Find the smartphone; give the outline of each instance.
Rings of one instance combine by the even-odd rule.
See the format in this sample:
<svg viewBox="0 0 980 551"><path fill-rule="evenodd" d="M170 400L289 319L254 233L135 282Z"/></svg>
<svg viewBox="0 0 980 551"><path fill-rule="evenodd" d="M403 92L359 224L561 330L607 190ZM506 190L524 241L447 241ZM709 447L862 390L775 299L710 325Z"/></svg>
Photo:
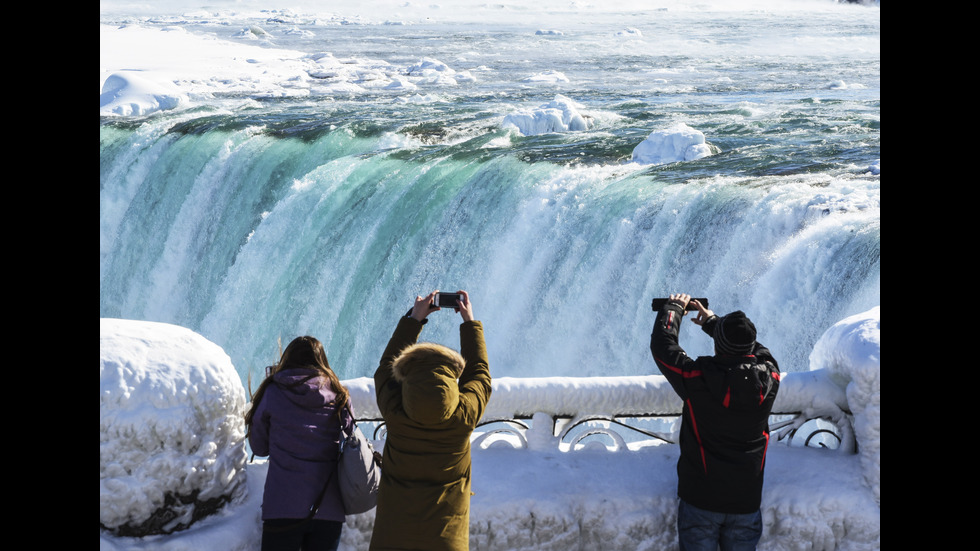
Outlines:
<svg viewBox="0 0 980 551"><path fill-rule="evenodd" d="M462 295L459 293L440 293L442 292L436 294L433 301L434 306L442 308L457 308L458 306L457 301L462 301Z"/></svg>
<svg viewBox="0 0 980 551"><path fill-rule="evenodd" d="M692 302L696 300L705 308L708 308L708 298L694 298L692 297L686 308L687 311L697 311ZM665 298L657 298L652 300L652 307L653 311L659 312L669 299Z"/></svg>

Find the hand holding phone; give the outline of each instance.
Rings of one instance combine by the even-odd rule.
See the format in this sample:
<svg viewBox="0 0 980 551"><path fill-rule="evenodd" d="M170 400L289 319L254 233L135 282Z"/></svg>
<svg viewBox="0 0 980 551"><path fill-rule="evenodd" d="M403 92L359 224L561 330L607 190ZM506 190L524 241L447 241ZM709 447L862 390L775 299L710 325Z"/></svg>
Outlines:
<svg viewBox="0 0 980 551"><path fill-rule="evenodd" d="M458 309L458 302L462 302L462 293L442 293L440 292L435 294L435 296L432 305L439 308L451 308Z"/></svg>
<svg viewBox="0 0 980 551"><path fill-rule="evenodd" d="M434 301L435 298L438 293L434 291L425 297L417 296L413 307L409 312L409 316L421 322L425 320L427 316L432 310L436 309Z"/></svg>
<svg viewBox="0 0 980 551"><path fill-rule="evenodd" d="M461 315L464 321L471 321L474 319L472 305L469 299L468 292L461 290L455 293L436 293L432 302L432 308L452 308Z"/></svg>
<svg viewBox="0 0 980 551"><path fill-rule="evenodd" d="M464 322L470 321L474 321L473 306L468 294L466 291L461 290L457 293L460 295L459 304L456 309L460 314Z"/></svg>
<svg viewBox="0 0 980 551"><path fill-rule="evenodd" d="M693 301L698 301L706 310L708 307L708 298L692 298L687 304L686 311L697 311L698 309L693 303ZM668 298L655 298L652 302L652 310L658 313L669 300Z"/></svg>

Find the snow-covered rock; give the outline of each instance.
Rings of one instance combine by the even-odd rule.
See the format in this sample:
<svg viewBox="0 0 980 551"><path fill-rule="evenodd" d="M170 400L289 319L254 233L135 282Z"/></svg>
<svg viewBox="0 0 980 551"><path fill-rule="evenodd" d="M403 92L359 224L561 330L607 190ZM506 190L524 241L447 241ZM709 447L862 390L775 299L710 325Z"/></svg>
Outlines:
<svg viewBox="0 0 980 551"><path fill-rule="evenodd" d="M520 81L525 83L552 84L570 82L565 74L559 71L551 70L545 70L547 71L540 72L525 78Z"/></svg>
<svg viewBox="0 0 980 551"><path fill-rule="evenodd" d="M245 491L245 453L243 417L246 399L242 383L229 358L221 348L188 329L163 323L100 319L100 528L117 535L130 536L165 534L184 529L230 504L242 501Z"/></svg>
<svg viewBox="0 0 980 551"><path fill-rule="evenodd" d="M582 131L589 129L589 123L586 117L580 113L581 106L565 96L558 94L552 101L532 109L521 109L505 116L501 124L504 128L510 127L515 128L525 136L559 132Z"/></svg>
<svg viewBox="0 0 980 551"><path fill-rule="evenodd" d="M688 161L712 155L711 147L707 144L703 133L683 123L677 123L665 129L653 131L646 139L634 148L632 155L632 160L640 164L664 164L682 161Z"/></svg>
<svg viewBox="0 0 980 551"><path fill-rule="evenodd" d="M876 499L880 504L880 305L867 312L846 318L828 329L815 345L810 357L810 370L825 369L833 380L846 390L847 400L854 418L854 430L865 478Z"/></svg>

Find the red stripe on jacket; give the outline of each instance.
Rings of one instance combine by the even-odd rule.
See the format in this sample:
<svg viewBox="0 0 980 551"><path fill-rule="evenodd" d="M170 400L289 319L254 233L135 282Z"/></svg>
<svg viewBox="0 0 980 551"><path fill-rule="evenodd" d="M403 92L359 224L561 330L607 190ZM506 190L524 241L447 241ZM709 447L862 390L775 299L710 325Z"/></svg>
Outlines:
<svg viewBox="0 0 980 551"><path fill-rule="evenodd" d="M686 401L693 429L698 445L701 456L704 473L707 474L707 467L705 450L699 433L691 401L688 399Z"/></svg>
<svg viewBox="0 0 980 551"><path fill-rule="evenodd" d="M658 357L654 356L655 361L662 366L667 369L671 371L681 375L686 378L692 378L701 376L702 373L701 370L697 370L685 371L678 367L669 364L665 362Z"/></svg>
<svg viewBox="0 0 980 551"><path fill-rule="evenodd" d="M762 472L764 468L767 455L768 446L770 437L769 431L764 431L763 434L765 438L765 444L764 449L763 456L760 468L760 472Z"/></svg>

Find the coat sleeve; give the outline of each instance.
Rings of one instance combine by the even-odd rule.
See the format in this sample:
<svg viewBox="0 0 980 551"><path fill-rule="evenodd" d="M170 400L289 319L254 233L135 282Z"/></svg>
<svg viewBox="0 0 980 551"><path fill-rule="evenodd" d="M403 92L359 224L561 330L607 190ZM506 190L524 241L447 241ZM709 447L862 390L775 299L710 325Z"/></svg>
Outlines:
<svg viewBox="0 0 980 551"><path fill-rule="evenodd" d="M682 400L687 399L685 380L698 376L696 362L690 358L679 344L678 339L681 322L683 318L683 311L679 305L669 303L661 309L656 318L652 334L650 347L654 359L659 369Z"/></svg>
<svg viewBox="0 0 980 551"><path fill-rule="evenodd" d="M753 354L758 358L773 365L776 373L780 373L779 372L778 364L767 347L766 347L760 343L756 342L754 347Z"/></svg>
<svg viewBox="0 0 980 551"><path fill-rule="evenodd" d="M460 324L460 338L461 348L460 352L465 361L465 366L459 378L460 400L464 423L471 427L475 427L482 417L492 392L491 378L482 323L478 321L471 321Z"/></svg>
<svg viewBox="0 0 980 551"><path fill-rule="evenodd" d="M352 434L356 421L356 415L353 402L349 398L346 407L341 411L340 418L342 433L341 438L344 438L346 434Z"/></svg>
<svg viewBox="0 0 980 551"><path fill-rule="evenodd" d="M269 455L269 439L271 419L266 405L269 391L274 391L274 385L270 384L263 394L263 398L257 406L252 419L252 425L249 431L249 445L254 455L264 457Z"/></svg>
<svg viewBox="0 0 980 551"><path fill-rule="evenodd" d="M383 354L374 376L375 387L378 407L383 417L397 407L401 398L400 384L395 380L392 367L394 360L401 351L416 343L422 329L423 323L407 316L401 318Z"/></svg>

